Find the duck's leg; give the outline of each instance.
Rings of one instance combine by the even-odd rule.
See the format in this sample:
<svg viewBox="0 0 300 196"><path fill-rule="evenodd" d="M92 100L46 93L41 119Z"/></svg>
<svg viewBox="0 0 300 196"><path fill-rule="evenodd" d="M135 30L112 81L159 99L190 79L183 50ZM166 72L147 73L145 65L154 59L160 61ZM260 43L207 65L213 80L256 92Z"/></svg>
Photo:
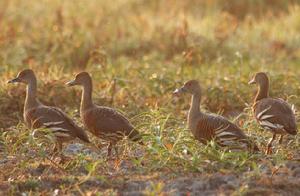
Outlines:
<svg viewBox="0 0 300 196"><path fill-rule="evenodd" d="M58 141L57 143L58 155L59 156L61 160L60 159L59 163L64 163L69 160L69 157L63 154L62 150L63 148L63 142L62 141Z"/></svg>
<svg viewBox="0 0 300 196"><path fill-rule="evenodd" d="M63 146L62 142L59 141L57 144L58 144L58 152L61 153L62 153L62 150Z"/></svg>
<svg viewBox="0 0 300 196"><path fill-rule="evenodd" d="M279 140L279 144L282 144L283 140L283 135L281 135Z"/></svg>
<svg viewBox="0 0 300 196"><path fill-rule="evenodd" d="M58 151L58 147L57 142L56 142L52 151L53 154L56 154Z"/></svg>
<svg viewBox="0 0 300 196"><path fill-rule="evenodd" d="M269 142L267 146L267 149L266 154L272 154L272 144L273 142L276 138L276 134L274 133L272 138Z"/></svg>
<svg viewBox="0 0 300 196"><path fill-rule="evenodd" d="M107 158L109 159L111 156L112 149L113 145L112 142L109 142L109 144L107 150Z"/></svg>

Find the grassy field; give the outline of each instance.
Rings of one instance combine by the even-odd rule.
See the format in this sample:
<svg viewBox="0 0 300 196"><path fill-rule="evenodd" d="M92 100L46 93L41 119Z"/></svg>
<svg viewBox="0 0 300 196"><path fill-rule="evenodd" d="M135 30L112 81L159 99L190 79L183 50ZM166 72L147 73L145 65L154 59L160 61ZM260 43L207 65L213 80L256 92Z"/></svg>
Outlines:
<svg viewBox="0 0 300 196"><path fill-rule="evenodd" d="M300 136L286 138L283 145L274 144L274 154L268 156L263 153L253 154L246 152L235 153L220 149L213 143L206 146L194 140L186 125L186 116L190 100L189 96L177 99L172 96L172 91L191 78L199 80L203 90L202 109L211 112L222 114L241 126L263 151L272 134L262 130L252 118L251 107L256 88L247 84L256 71L266 71L271 79L271 96L283 98L300 109L300 0L294 0L234 0L230 1L222 0L163 0L117 0L113 1L99 0L80 1L62 0L0 0L0 191L0 195L72 195L196 195L200 193L206 195L300 195ZM93 143L104 147L95 152L77 141L65 146L64 153L70 157L69 161L61 163L49 155L54 141L46 138L33 139L31 132L24 124L22 116L25 93L25 85L7 85L6 81L16 76L18 72L26 68L31 68L36 72L38 79L38 96L43 103L59 107L68 113L82 126L79 116L79 109L81 90L77 88L69 88L63 85L77 73L84 70L92 74L94 85L93 97L95 103L116 108L125 114L136 128L146 135L143 139L146 145L142 146L126 140L119 143L119 147L122 151L122 159L118 161L106 161L106 143L89 134Z"/></svg>

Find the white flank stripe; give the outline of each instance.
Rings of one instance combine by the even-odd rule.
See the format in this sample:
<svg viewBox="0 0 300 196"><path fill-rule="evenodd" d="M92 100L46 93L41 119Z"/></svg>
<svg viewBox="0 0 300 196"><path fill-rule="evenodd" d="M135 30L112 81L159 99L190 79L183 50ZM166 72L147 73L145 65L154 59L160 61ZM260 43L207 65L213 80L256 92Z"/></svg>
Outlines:
<svg viewBox="0 0 300 196"><path fill-rule="evenodd" d="M260 119L262 115L268 111L271 107L270 105L269 107L265 109L257 115L257 118Z"/></svg>
<svg viewBox="0 0 300 196"><path fill-rule="evenodd" d="M271 128L277 129L278 127L274 124L273 124L268 121L259 121L259 123L261 126L265 126Z"/></svg>
<svg viewBox="0 0 300 196"><path fill-rule="evenodd" d="M296 109L294 104L292 104L291 108L294 114L296 113Z"/></svg>
<svg viewBox="0 0 300 196"><path fill-rule="evenodd" d="M44 126L52 126L61 124L65 121L60 121L58 122L51 122L43 123Z"/></svg>
<svg viewBox="0 0 300 196"><path fill-rule="evenodd" d="M50 127L52 128L48 128L55 132L69 132L69 130L58 127Z"/></svg>
<svg viewBox="0 0 300 196"><path fill-rule="evenodd" d="M222 132L217 134L218 137L227 136L236 136L234 133L230 132Z"/></svg>
<svg viewBox="0 0 300 196"><path fill-rule="evenodd" d="M215 134L217 134L221 133L228 128L229 128L230 125L228 125L225 127L223 127L222 125L215 130Z"/></svg>
<svg viewBox="0 0 300 196"><path fill-rule="evenodd" d="M274 117L274 115L265 115L261 116L260 120L263 120Z"/></svg>
<svg viewBox="0 0 300 196"><path fill-rule="evenodd" d="M224 141L232 141L238 139L235 137L231 137L229 138L219 138L221 142Z"/></svg>
<svg viewBox="0 0 300 196"><path fill-rule="evenodd" d="M57 137L70 137L70 135L66 133L60 132L56 132L53 134Z"/></svg>

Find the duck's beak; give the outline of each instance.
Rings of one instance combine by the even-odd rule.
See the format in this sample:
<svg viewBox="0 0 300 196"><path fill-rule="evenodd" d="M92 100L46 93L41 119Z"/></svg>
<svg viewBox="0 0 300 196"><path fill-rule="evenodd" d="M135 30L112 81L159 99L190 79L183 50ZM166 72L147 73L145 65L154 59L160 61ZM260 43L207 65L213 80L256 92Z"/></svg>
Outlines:
<svg viewBox="0 0 300 196"><path fill-rule="evenodd" d="M76 81L74 80L72 80L66 83L67 86L72 86L77 85Z"/></svg>
<svg viewBox="0 0 300 196"><path fill-rule="evenodd" d="M183 87L176 89L173 91L173 95L175 96L179 96L185 92L185 91Z"/></svg>
<svg viewBox="0 0 300 196"><path fill-rule="evenodd" d="M7 81L8 84L13 83L21 82L22 81L18 78L14 78L14 79Z"/></svg>
<svg viewBox="0 0 300 196"><path fill-rule="evenodd" d="M255 84L256 82L254 77L253 79L248 82L248 84Z"/></svg>

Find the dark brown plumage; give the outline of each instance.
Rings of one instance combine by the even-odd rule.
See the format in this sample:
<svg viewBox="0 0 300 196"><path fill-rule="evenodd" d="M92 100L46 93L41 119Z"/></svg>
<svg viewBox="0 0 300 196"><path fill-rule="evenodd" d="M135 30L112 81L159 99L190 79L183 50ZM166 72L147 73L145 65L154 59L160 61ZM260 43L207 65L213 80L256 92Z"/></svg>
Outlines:
<svg viewBox="0 0 300 196"><path fill-rule="evenodd" d="M7 82L10 83L14 83L18 82L27 84L27 89L23 115L25 123L28 127L32 129L45 128L49 129L53 133L57 140L57 145L56 143L55 149L61 151L63 143L73 139L78 138L85 142L89 142L88 136L86 134L83 129L77 126L63 111L58 108L44 105L36 98L37 86L37 81L34 73L31 69L27 69L20 72L16 78Z"/></svg>
<svg viewBox="0 0 300 196"><path fill-rule="evenodd" d="M67 83L68 86L81 85L83 88L82 97L81 101L80 114L82 120L86 128L92 133L96 136L109 142L108 151L108 156L110 156L112 147L120 140L126 136L128 136L131 140L136 141L140 141L141 137L139 133L122 114L115 110L111 108L102 106L98 106L93 103L92 98L92 80L90 76L87 72L82 72L76 75L75 79Z"/></svg>
<svg viewBox="0 0 300 196"><path fill-rule="evenodd" d="M256 145L249 141L248 137L244 133L239 127L223 117L215 114L206 114L200 111L201 89L198 81L194 80L190 80L184 84L181 88L175 90L174 93L175 95L179 95L183 93L188 93L192 94L192 98L191 105L188 115L188 124L189 128L192 132L196 139L200 141L205 144L210 140L215 139L217 143L221 146L226 146L232 149L244 149L246 148L250 150L259 151Z"/></svg>
<svg viewBox="0 0 300 196"><path fill-rule="evenodd" d="M254 78L248 84L258 84L258 91L256 96L252 107L254 116L257 121L263 128L272 132L273 136L269 143L268 142L267 154L271 153L272 142L276 139L276 134L281 135L279 143L282 143L283 135L287 134L296 135L297 133L297 127L296 123L295 114L292 107L288 103L281 99L269 98L269 80L267 74L260 72L255 74Z"/></svg>

